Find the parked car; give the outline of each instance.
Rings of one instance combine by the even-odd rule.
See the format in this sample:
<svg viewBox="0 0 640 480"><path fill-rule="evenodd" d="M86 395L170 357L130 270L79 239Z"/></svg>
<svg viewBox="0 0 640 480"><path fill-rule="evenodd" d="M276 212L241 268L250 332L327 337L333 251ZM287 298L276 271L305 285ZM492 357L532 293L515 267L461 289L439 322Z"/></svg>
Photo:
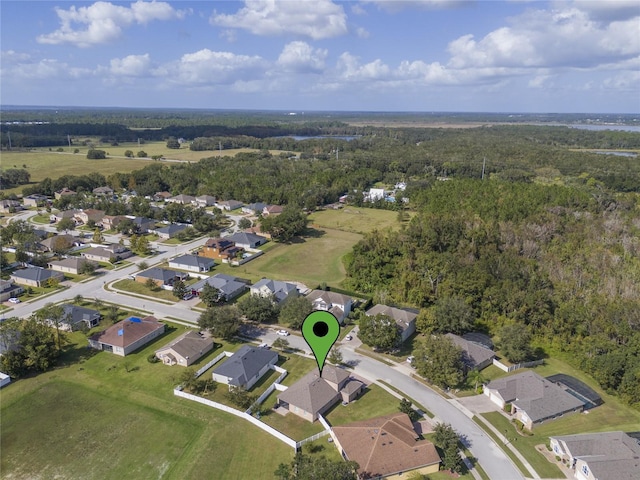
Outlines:
<svg viewBox="0 0 640 480"><path fill-rule="evenodd" d="M266 343L262 343L257 346L260 348L270 349L270 346Z"/></svg>
<svg viewBox="0 0 640 480"><path fill-rule="evenodd" d="M414 356L409 356L408 358L407 356L406 362L412 365L415 358Z"/></svg>
<svg viewBox="0 0 640 480"><path fill-rule="evenodd" d="M351 336L353 335L346 335L344 338L344 340L349 341L351 341L353 337Z"/></svg>
<svg viewBox="0 0 640 480"><path fill-rule="evenodd" d="M291 334L286 330L282 329L277 331L277 335L282 336L288 336Z"/></svg>
<svg viewBox="0 0 640 480"><path fill-rule="evenodd" d="M191 291L183 296L183 300L185 301L190 300L195 297L194 296L194 295Z"/></svg>
<svg viewBox="0 0 640 480"><path fill-rule="evenodd" d="M19 298L13 297L12 297L8 299L9 302L13 304L17 304L21 302Z"/></svg>

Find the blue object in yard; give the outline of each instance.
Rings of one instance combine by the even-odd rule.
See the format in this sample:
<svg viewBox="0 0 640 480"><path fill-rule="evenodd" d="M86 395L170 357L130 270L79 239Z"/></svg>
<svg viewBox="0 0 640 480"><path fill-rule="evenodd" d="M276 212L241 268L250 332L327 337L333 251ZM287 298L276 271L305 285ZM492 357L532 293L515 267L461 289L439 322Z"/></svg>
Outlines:
<svg viewBox="0 0 640 480"><path fill-rule="evenodd" d="M138 317L131 317L128 319L132 322L141 323L142 320Z"/></svg>

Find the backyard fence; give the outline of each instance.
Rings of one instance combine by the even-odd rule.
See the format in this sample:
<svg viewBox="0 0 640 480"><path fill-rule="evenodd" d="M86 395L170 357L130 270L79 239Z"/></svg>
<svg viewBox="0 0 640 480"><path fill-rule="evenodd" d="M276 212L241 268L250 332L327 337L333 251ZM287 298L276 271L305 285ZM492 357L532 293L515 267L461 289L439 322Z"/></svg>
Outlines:
<svg viewBox="0 0 640 480"><path fill-rule="evenodd" d="M262 404L266 399L278 386L283 379L287 376L288 372L284 369L280 367L273 365L271 368L280 373L280 375L258 398L256 402L258 404Z"/></svg>
<svg viewBox="0 0 640 480"><path fill-rule="evenodd" d="M329 430L325 430L321 432L307 438L298 442L297 443L297 448L299 449L305 444L311 442L328 435L331 433Z"/></svg>
<svg viewBox="0 0 640 480"><path fill-rule="evenodd" d="M203 404L231 414L246 420L283 442L297 451L299 447L297 442L270 426L260 421L248 414L222 404L193 395L184 392L178 389L174 389L174 395Z"/></svg>
<svg viewBox="0 0 640 480"><path fill-rule="evenodd" d="M226 356L230 356L232 354L226 351L221 353L198 370L197 370L195 374L195 378L197 378L210 368L216 363Z"/></svg>
<svg viewBox="0 0 640 480"><path fill-rule="evenodd" d="M493 364L502 370L506 372L511 372L523 368L534 367L532 366L542 365L544 362L544 360L539 360L521 363L509 366L505 365L498 360L494 358L493 360Z"/></svg>

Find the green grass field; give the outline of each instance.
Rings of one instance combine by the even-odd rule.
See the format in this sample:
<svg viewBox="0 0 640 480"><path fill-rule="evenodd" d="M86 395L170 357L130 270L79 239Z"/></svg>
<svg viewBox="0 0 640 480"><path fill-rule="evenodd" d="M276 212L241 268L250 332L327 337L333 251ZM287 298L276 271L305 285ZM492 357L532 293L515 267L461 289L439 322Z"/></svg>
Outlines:
<svg viewBox="0 0 640 480"><path fill-rule="evenodd" d="M221 479L252 478L270 478L280 462L290 462L294 453L291 449L259 429L236 417L174 396L172 390L181 372L180 368L148 363L147 356L186 330L182 327L177 327L141 350L124 358L87 349L86 336L77 332L69 336L71 341L62 363L67 365L37 376L16 381L0 391L2 426L0 433L3 478L20 479L42 478L75 479L137 478L198 479L212 475ZM197 363L196 368L223 349L231 350L237 346L225 344Z"/></svg>
<svg viewBox="0 0 640 480"><path fill-rule="evenodd" d="M310 224L317 226L324 229L330 229L362 234L376 229L381 230L388 228L394 229L399 227L398 216L397 212L377 209L346 206L345 208L337 210L326 210L315 212L309 216Z"/></svg>
<svg viewBox="0 0 640 480"><path fill-rule="evenodd" d="M345 406L340 403L338 403L324 415L330 425L341 425L353 422L390 414L399 413L398 407L401 401L376 385L372 384L367 387L364 392L353 402Z"/></svg>
<svg viewBox="0 0 640 480"><path fill-rule="evenodd" d="M345 271L342 259L361 238L359 234L337 230L325 229L319 230L311 229L311 235L301 239L296 239L290 244L276 244L264 255L239 267L233 267L226 264L216 265L214 273L226 273L256 281L263 277L279 280L300 281L313 288L323 282L337 287L345 279Z"/></svg>

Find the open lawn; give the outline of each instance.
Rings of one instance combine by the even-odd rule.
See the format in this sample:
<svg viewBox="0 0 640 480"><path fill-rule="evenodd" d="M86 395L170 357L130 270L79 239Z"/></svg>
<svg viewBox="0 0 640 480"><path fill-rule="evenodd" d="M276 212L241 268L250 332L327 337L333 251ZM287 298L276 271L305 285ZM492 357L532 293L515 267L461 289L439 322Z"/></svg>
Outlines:
<svg viewBox="0 0 640 480"><path fill-rule="evenodd" d="M315 212L309 216L310 224L323 228L332 229L361 234L369 232L373 230L382 230L388 228L398 229L402 223L398 221L398 213L394 211L359 207L347 206L338 210L331 209Z"/></svg>
<svg viewBox="0 0 640 480"><path fill-rule="evenodd" d="M345 406L339 402L324 415L330 425L341 425L353 422L390 414L399 413L398 408L400 401L377 385L372 384L367 387L361 395L354 401Z"/></svg>
<svg viewBox="0 0 640 480"><path fill-rule="evenodd" d="M118 281L113 284L113 287L130 293L152 297L162 301L173 302L178 302L177 298L173 295L171 291L158 288L157 290L152 290L143 283L132 280L126 279Z"/></svg>
<svg viewBox="0 0 640 480"><path fill-rule="evenodd" d="M216 273L227 273L256 281L262 277L266 277L278 280L294 280L302 282L313 288L323 282L335 286L339 285L345 278L345 271L342 261L343 256L351 251L352 246L360 240L360 234L328 229L310 229L310 234L302 238L296 238L291 244L276 244L264 255L239 267L232 267L225 264L216 266Z"/></svg>
<svg viewBox="0 0 640 480"><path fill-rule="evenodd" d="M215 472L215 478L270 478L280 462L291 462L293 452L289 447L241 419L193 402L175 397L172 390L183 370L179 367L168 367L160 363L150 364L146 358L161 346L185 331L184 327L173 327L169 332L146 347L124 358L107 353L88 349L86 338L81 332L73 333L62 363L68 365L40 375L16 381L0 391L2 426L0 433L3 478L12 479L50 478L65 479L149 478L176 479L202 479L204 472ZM195 367L202 365L208 359L201 359ZM229 344L214 350L229 349Z"/></svg>

